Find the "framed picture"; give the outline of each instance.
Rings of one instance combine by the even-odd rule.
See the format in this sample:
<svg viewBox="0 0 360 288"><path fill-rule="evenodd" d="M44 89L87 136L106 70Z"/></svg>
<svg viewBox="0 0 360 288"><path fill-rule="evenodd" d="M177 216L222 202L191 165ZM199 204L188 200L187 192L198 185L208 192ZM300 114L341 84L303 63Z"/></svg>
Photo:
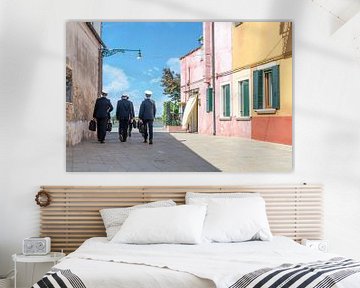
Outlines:
<svg viewBox="0 0 360 288"><path fill-rule="evenodd" d="M66 166L67 172L289 172L293 170L292 87L292 22L255 22L251 21L199 22L91 22L68 21L66 25Z"/></svg>

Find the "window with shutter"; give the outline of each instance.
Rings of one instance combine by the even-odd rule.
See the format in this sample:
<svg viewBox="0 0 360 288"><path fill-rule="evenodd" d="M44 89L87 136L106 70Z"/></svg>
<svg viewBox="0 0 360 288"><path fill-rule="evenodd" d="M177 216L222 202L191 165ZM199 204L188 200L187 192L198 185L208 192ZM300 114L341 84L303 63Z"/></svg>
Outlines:
<svg viewBox="0 0 360 288"><path fill-rule="evenodd" d="M250 109L249 104L250 104L249 97L249 80L244 80L239 82L239 90L240 116L242 117L246 117L250 116L250 112L249 114Z"/></svg>
<svg viewBox="0 0 360 288"><path fill-rule="evenodd" d="M206 91L206 112L212 112L213 110L213 88L209 87L208 87Z"/></svg>
<svg viewBox="0 0 360 288"><path fill-rule="evenodd" d="M73 102L73 83L72 70L68 67L66 67L66 102L70 102L69 103Z"/></svg>
<svg viewBox="0 0 360 288"><path fill-rule="evenodd" d="M253 74L253 108L256 109L263 109L263 70L255 70Z"/></svg>
<svg viewBox="0 0 360 288"><path fill-rule="evenodd" d="M230 116L230 85L228 85L230 84L226 85L226 95L225 104L226 102L225 111L225 116L228 117Z"/></svg>
<svg viewBox="0 0 360 288"><path fill-rule="evenodd" d="M279 76L279 65L275 65L277 66L273 66L271 70L272 76L272 108L279 109L280 109L280 95Z"/></svg>
<svg viewBox="0 0 360 288"><path fill-rule="evenodd" d="M257 70L253 72L253 105L254 109L259 110L265 110L263 111L258 111L258 113L276 113L276 109L280 109L280 97L279 74L279 64L270 68L263 70Z"/></svg>
<svg viewBox="0 0 360 288"><path fill-rule="evenodd" d="M230 117L231 112L229 111L231 110L230 103L230 97L231 99L230 90L230 84L227 84L222 86L222 116L225 117Z"/></svg>

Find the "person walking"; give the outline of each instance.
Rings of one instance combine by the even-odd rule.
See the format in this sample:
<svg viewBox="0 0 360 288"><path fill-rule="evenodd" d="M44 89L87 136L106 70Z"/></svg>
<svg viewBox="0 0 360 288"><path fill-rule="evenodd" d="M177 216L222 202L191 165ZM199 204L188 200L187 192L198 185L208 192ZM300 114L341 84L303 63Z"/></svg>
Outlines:
<svg viewBox="0 0 360 288"><path fill-rule="evenodd" d="M121 142L126 142L128 130L129 121L134 118L134 111L132 103L127 99L129 98L127 94L123 94L120 98L122 99L117 102L116 117L118 121L119 119L119 138Z"/></svg>
<svg viewBox="0 0 360 288"><path fill-rule="evenodd" d="M142 101L139 112L139 116L140 122L141 120L144 125L144 139L143 143L147 143L147 139L149 135L149 145L153 144L153 123L155 118L156 112L156 108L155 101L151 100L152 92L148 90L147 90L143 93L145 93L145 99Z"/></svg>
<svg viewBox="0 0 360 288"><path fill-rule="evenodd" d="M102 92L100 97L96 99L96 102L94 107L93 116L96 120L97 126L97 138L100 143L104 143L105 141L107 124L110 116L109 116L111 111L113 110L113 107L109 99L106 98L107 94L106 92Z"/></svg>
<svg viewBox="0 0 360 288"><path fill-rule="evenodd" d="M129 122L128 133L128 137L131 137L132 127L133 129L133 124L135 120L135 114L134 109L133 102L129 100L129 95L127 95L127 99L130 103L131 107L131 114Z"/></svg>

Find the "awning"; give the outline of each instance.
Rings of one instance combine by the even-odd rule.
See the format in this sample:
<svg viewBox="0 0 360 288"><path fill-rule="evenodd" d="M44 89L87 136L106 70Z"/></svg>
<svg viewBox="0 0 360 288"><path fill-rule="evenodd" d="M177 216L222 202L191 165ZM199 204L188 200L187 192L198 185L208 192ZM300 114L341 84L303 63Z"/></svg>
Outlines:
<svg viewBox="0 0 360 288"><path fill-rule="evenodd" d="M182 122L182 126L183 128L187 128L187 126L190 121L190 117L194 110L197 98L197 95L194 95L190 97L187 102L185 108L183 115Z"/></svg>

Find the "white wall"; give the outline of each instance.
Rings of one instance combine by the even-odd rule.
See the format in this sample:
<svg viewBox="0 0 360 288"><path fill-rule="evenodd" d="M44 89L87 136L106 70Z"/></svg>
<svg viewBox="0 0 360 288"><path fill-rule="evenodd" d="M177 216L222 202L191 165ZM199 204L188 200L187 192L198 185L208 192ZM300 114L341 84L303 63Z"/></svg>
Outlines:
<svg viewBox="0 0 360 288"><path fill-rule="evenodd" d="M227 185L262 183L323 183L325 190L325 238L329 239L330 250L347 256L360 258L360 176L360 88L360 21L359 6L350 0L312 1L308 0L296 1L281 0L223 1L220 8L217 1L134 0L119 1L115 0L102 1L88 0L75 1L25 0L0 0L0 58L1 116L0 227L0 274L11 268L10 254L20 251L22 238L38 234L39 209L34 202L34 196L40 185L156 185L183 184L184 177L188 185L202 184ZM247 174L207 173L148 173L144 174L130 173L65 173L65 19L131 19L135 19L171 19L292 19L294 23L294 155L295 170L291 173L276 174L268 173ZM331 14L341 13L342 21ZM329 5L329 9L322 8L318 5Z"/></svg>

